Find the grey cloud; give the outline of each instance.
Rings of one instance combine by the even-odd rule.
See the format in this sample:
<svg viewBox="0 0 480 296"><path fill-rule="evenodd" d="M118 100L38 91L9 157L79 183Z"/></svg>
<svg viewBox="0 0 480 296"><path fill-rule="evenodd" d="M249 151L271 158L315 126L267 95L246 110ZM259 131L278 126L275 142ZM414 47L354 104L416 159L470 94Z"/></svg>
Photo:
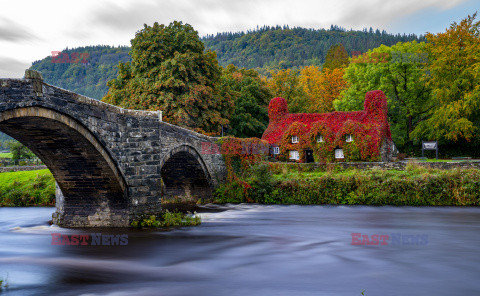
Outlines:
<svg viewBox="0 0 480 296"><path fill-rule="evenodd" d="M16 22L4 17L0 17L0 41L16 42L21 41L35 40L38 39L35 35L31 33L25 28L20 24Z"/></svg>
<svg viewBox="0 0 480 296"><path fill-rule="evenodd" d="M113 31L128 30L138 30L142 29L144 23L151 25L155 21L166 24L174 20L177 20L192 24L200 32L207 32L213 27L217 28L222 25L235 23L240 24L246 20L254 9L255 0L237 1L213 0L188 0L184 1L172 0L163 0L156 2L142 2L138 1L130 6L123 7L113 3L103 3L92 9L89 21L92 27L102 27Z"/></svg>
<svg viewBox="0 0 480 296"><path fill-rule="evenodd" d="M0 55L0 77L7 78L16 78L23 77L25 70L29 67L31 63L7 57L1 57Z"/></svg>

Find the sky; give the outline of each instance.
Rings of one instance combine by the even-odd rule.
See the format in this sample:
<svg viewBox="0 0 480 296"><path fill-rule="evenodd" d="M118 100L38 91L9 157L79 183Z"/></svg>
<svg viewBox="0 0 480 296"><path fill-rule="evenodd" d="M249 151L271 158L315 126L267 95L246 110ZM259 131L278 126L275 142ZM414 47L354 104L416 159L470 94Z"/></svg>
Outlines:
<svg viewBox="0 0 480 296"><path fill-rule="evenodd" d="M129 45L136 32L142 29L144 24L151 25L155 22L166 24L176 20L191 24L198 32L200 36L228 31L244 31L267 25L284 25L318 29L329 28L332 23L348 29L377 28L392 33L418 34L443 32L452 22L460 20L480 9L480 0L279 0L81 0L77 1L61 0L0 0L0 77L21 78L34 60L39 60L51 55L52 51L60 51L64 49L90 45Z"/></svg>

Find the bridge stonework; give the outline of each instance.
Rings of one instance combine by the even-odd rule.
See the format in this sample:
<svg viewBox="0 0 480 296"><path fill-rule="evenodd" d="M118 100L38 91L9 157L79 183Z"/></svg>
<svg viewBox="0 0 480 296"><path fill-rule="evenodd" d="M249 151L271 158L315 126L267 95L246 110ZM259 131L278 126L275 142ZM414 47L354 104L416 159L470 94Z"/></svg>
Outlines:
<svg viewBox="0 0 480 296"><path fill-rule="evenodd" d="M157 112L123 109L46 84L38 72L27 70L24 79L0 79L0 130L18 140L28 147L47 165L57 182L56 199L57 209L53 216L54 223L68 227L126 227L141 214L159 214L166 204L187 200L194 203L199 198L208 199L215 188L225 180L226 170L223 158L220 154L202 153L202 148L216 142L216 138L205 136L177 126L162 122Z"/></svg>

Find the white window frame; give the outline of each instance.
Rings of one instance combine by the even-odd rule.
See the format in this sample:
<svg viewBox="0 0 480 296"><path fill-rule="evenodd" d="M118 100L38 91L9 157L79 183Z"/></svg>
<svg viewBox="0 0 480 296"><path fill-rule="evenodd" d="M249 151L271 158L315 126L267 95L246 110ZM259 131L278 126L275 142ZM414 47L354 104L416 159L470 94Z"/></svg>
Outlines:
<svg viewBox="0 0 480 296"><path fill-rule="evenodd" d="M335 159L344 159L344 155L343 150L344 149L338 148L336 149L335 150Z"/></svg>
<svg viewBox="0 0 480 296"><path fill-rule="evenodd" d="M297 160L301 159L299 157L299 151L295 150L291 150L290 152L289 150L289 159L292 160Z"/></svg>
<svg viewBox="0 0 480 296"><path fill-rule="evenodd" d="M272 146L272 153L273 155L277 155L280 154L280 150L278 146L274 146L273 148Z"/></svg>
<svg viewBox="0 0 480 296"><path fill-rule="evenodd" d="M324 141L324 139L322 135L318 135L317 138L317 143L323 143Z"/></svg>
<svg viewBox="0 0 480 296"><path fill-rule="evenodd" d="M298 143L299 141L298 136L292 136L291 142L294 143Z"/></svg>
<svg viewBox="0 0 480 296"><path fill-rule="evenodd" d="M347 134L346 137L346 142L353 142L353 135L349 134Z"/></svg>

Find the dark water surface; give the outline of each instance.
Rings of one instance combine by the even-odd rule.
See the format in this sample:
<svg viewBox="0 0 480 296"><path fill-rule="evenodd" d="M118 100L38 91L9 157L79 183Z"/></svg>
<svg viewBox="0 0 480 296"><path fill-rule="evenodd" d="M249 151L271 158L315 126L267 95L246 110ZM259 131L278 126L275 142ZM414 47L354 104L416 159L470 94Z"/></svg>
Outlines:
<svg viewBox="0 0 480 296"><path fill-rule="evenodd" d="M52 245L52 233L71 234L90 234L93 230L72 230L47 225L54 208L0 208L0 278L8 276L9 288L0 293L4 295L277 295L360 295L364 289L367 295L480 295L480 208L455 208L287 206L234 205L222 212L201 213L203 224L199 227L181 228L169 231L94 230L103 234L128 234L128 246L86 246ZM390 235L386 245L352 245L352 232L367 235Z"/></svg>

